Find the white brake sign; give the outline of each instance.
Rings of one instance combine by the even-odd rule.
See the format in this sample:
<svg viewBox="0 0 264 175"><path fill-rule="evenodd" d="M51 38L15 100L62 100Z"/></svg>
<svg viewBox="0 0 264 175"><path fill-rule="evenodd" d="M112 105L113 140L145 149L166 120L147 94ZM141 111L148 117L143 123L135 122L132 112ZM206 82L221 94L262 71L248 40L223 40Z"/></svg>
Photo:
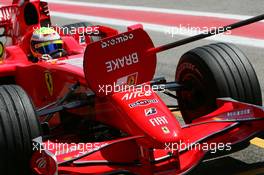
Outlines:
<svg viewBox="0 0 264 175"><path fill-rule="evenodd" d="M122 58L118 58L110 61L108 61L105 63L106 65L107 72L111 72L122 68L128 66L133 65L131 64L135 64L139 62L138 55L136 52L131 54L130 54L127 56L123 56Z"/></svg>

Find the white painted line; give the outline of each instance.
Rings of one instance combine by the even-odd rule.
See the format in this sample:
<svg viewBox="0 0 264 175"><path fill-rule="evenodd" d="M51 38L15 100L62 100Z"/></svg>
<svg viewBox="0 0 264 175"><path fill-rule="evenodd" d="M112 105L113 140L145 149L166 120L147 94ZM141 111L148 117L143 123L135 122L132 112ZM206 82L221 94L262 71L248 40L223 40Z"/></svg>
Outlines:
<svg viewBox="0 0 264 175"><path fill-rule="evenodd" d="M133 10L137 11L154 12L160 13L175 14L188 15L195 16L214 17L220 18L231 19L241 20L249 18L253 16L241 15L232 14L220 13L205 12L197 11L182 10L176 9L156 8L152 7L129 6L122 5L118 5L97 3L85 2L74 1L56 0L46 0L47 2L52 3L60 4L65 5L75 5L80 6L93 7L108 8L122 10Z"/></svg>
<svg viewBox="0 0 264 175"><path fill-rule="evenodd" d="M56 12L51 12L51 16L54 16L69 19L79 20L98 23L103 24L105 24L117 26L128 26L140 23L143 25L146 30L149 30L164 33L164 36L170 27L171 29L171 26L160 25L140 22L127 20L114 19L110 18L99 17L84 15L68 13ZM250 46L255 47L264 48L264 40L250 38L237 36L227 35L218 35L209 38L207 39L211 40L223 42L227 42L237 44ZM175 31L182 31L179 33L174 35L192 36L197 33L193 31L185 30L181 29L177 30L175 27L172 28L176 29Z"/></svg>

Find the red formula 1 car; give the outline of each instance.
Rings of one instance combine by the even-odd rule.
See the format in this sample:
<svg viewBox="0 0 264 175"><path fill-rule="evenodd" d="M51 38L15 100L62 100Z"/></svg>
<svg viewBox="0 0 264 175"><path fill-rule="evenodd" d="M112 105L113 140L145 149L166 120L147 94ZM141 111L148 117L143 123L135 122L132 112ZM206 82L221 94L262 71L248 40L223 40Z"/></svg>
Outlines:
<svg viewBox="0 0 264 175"><path fill-rule="evenodd" d="M15 0L11 6L0 7L1 19L0 25L2 38L7 38L5 45L1 44L0 87L0 151L1 155L0 164L0 173L7 175L27 175L31 174L44 175L69 174L73 175L92 174L113 174L170 175L183 174L190 171L205 158L214 157L242 149L249 145L249 140L261 133L264 129L263 121L264 115L260 86L255 71L245 55L235 46L223 43L213 44L196 48L184 54L180 59L176 72L175 82L168 82L163 78L153 78L156 67L156 53L212 35L220 33L220 30L215 30L176 42L155 48L150 38L140 25L130 26L127 32L119 34L116 30L102 26L89 26L84 23L68 25L58 29L77 29L78 33L66 32L60 32L67 53L65 57L54 60L41 60L33 61L30 57L29 41L35 28L42 26L51 26L47 3L36 1L26 1L22 4L18 4ZM263 19L264 15L224 27L222 31L232 29L258 21ZM157 94L163 93L178 100L178 105L168 107ZM184 122L179 122L171 112L172 108L181 112ZM87 27L93 32L86 32Z"/></svg>

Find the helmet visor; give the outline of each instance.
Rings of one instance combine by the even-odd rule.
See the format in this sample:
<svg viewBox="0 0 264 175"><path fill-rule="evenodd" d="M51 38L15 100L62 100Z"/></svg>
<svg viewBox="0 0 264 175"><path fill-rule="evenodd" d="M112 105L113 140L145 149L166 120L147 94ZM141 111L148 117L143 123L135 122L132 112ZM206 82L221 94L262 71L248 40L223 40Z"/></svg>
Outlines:
<svg viewBox="0 0 264 175"><path fill-rule="evenodd" d="M41 54L51 54L57 51L62 49L62 41L61 41L57 40L59 41L49 42L38 44L37 44L35 48L36 52L40 53Z"/></svg>

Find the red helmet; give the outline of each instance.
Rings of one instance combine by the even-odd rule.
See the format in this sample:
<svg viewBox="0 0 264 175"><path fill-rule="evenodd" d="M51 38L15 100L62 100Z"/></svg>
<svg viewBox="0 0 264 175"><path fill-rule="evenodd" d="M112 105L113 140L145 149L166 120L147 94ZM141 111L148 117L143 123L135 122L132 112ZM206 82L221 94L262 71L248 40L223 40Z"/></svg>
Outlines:
<svg viewBox="0 0 264 175"><path fill-rule="evenodd" d="M54 29L46 27L41 27L33 32L33 34L31 38L30 48L32 53L34 57L41 59L47 58L56 58L62 56L63 52L63 42L60 36Z"/></svg>

